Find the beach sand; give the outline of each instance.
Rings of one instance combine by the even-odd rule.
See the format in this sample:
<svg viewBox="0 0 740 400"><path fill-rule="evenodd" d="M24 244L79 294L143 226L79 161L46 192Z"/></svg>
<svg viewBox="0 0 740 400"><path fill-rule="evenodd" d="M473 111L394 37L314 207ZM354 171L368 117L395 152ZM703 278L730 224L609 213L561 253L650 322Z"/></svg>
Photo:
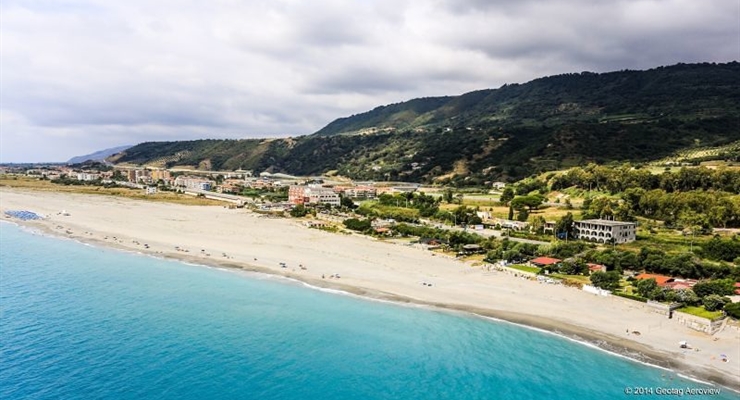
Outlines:
<svg viewBox="0 0 740 400"><path fill-rule="evenodd" d="M190 262L281 275L317 286L336 289L363 296L405 303L412 303L488 316L565 335L638 360L678 371L687 375L740 390L740 332L736 326L727 326L713 337L687 328L676 321L652 312L641 303L617 297L600 297L569 287L539 283L505 271L490 271L412 246L387 243L359 235L331 233L304 227L296 220L267 218L243 209L230 209L218 206L189 206L127 199L109 196L79 195L0 188L0 211L29 210L44 216L45 220L21 221L3 215L3 219L39 229L45 232L90 243ZM680 349L680 341L687 341L693 349ZM730 356L727 362L722 361L720 354ZM64 209L68 215L59 214Z"/></svg>

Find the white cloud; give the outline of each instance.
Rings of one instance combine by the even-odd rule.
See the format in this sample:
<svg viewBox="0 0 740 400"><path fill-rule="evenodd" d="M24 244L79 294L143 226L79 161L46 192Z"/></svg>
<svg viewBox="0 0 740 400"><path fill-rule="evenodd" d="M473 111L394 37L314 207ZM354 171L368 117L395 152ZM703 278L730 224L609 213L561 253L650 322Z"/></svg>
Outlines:
<svg viewBox="0 0 740 400"><path fill-rule="evenodd" d="M575 0L547 1L411 0L317 0L189 1L7 0L2 3L0 26L2 37L2 104L0 162L58 160L108 147L150 140L170 140L209 137L256 137L310 134L336 118L368 110L377 106L424 96L457 94L558 73L646 68L683 62L736 60L740 44L739 7L735 0L700 2L689 0L621 0L610 2Z"/></svg>

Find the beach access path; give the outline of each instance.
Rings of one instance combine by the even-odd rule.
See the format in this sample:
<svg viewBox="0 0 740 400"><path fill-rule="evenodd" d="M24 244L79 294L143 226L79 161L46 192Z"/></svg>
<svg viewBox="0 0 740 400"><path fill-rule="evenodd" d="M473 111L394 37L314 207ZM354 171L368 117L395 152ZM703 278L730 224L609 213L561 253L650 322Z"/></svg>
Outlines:
<svg viewBox="0 0 740 400"><path fill-rule="evenodd" d="M22 190L3 187L0 191L0 211L29 210L45 217L41 221L19 221L3 215L3 219L59 236L67 237L88 243L203 264L281 275L322 287L332 288L368 297L425 305L494 317L563 334L596 344L603 348L734 388L740 388L740 331L730 326L713 336L694 331L651 311L641 303L617 297L600 297L572 288L533 281L512 272L492 271L414 247L385 243L365 236L341 234L306 228L295 220L266 218L246 210L215 206L189 206L100 195L84 195ZM686 340L694 349L681 349L678 344ZM727 362L720 360L720 353L730 356Z"/></svg>

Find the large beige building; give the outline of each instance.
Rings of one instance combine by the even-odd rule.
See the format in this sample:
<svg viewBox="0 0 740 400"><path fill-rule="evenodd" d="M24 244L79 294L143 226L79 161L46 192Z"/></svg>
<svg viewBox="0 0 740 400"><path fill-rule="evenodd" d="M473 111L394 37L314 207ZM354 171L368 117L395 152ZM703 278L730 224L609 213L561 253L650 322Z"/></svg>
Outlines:
<svg viewBox="0 0 740 400"><path fill-rule="evenodd" d="M302 185L294 185L289 187L289 202L296 204L329 204L333 206L340 206L340 196L331 189L320 187L322 186L310 185L306 186Z"/></svg>
<svg viewBox="0 0 740 400"><path fill-rule="evenodd" d="M636 224L632 222L628 222L598 219L588 219L590 220L575 221L574 224L576 239L585 240L600 243L624 243L636 240Z"/></svg>

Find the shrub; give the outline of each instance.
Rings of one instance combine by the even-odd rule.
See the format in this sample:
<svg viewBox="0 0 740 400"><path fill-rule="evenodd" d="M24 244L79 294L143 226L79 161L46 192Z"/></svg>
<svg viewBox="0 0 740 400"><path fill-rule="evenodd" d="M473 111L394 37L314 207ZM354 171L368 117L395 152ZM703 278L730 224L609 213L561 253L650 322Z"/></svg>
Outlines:
<svg viewBox="0 0 740 400"><path fill-rule="evenodd" d="M702 301L704 306L707 311L714 311L723 309L726 303L726 299L720 296L715 294L710 294L712 295L705 296Z"/></svg>
<svg viewBox="0 0 740 400"><path fill-rule="evenodd" d="M362 232L367 231L371 229L371 221L368 219L361 220L354 218L343 220L343 224L349 229Z"/></svg>
<svg viewBox="0 0 740 400"><path fill-rule="evenodd" d="M621 292L613 292L614 295L625 298L645 303L649 300L640 296Z"/></svg>
<svg viewBox="0 0 740 400"><path fill-rule="evenodd" d="M735 319L740 319L740 303L727 303L729 304L725 304L724 309L727 315Z"/></svg>

